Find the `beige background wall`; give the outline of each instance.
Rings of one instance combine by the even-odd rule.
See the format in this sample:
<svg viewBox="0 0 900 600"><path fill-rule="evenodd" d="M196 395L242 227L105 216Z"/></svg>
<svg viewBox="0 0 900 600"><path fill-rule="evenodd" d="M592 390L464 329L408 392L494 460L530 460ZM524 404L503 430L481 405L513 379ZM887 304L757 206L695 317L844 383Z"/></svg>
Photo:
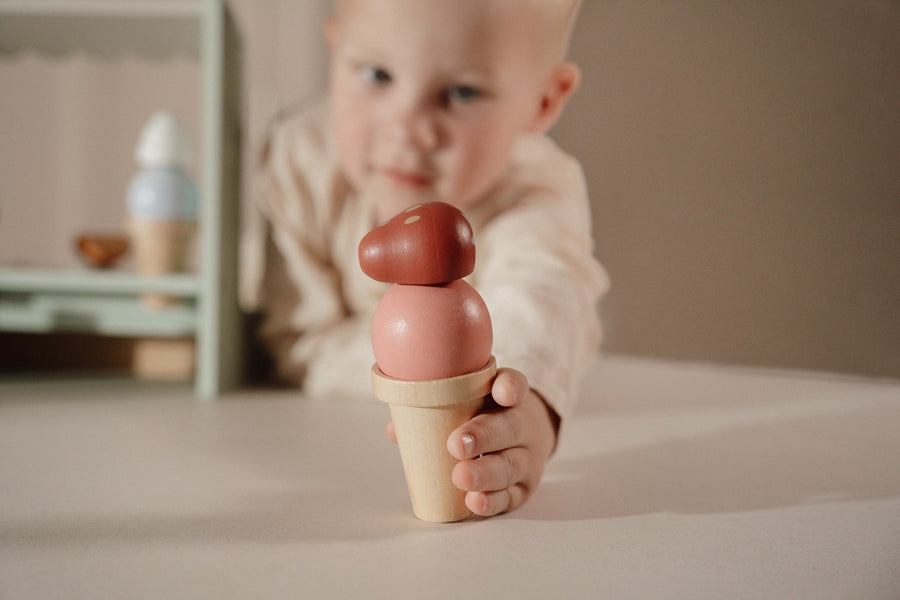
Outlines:
<svg viewBox="0 0 900 600"><path fill-rule="evenodd" d="M900 35L900 3L890 0L787 0L744 3L613 0L586 0L571 53L584 69L584 85L553 135L583 161L593 198L598 254L613 277L613 288L602 309L610 352L900 376ZM177 52L150 63L133 57L55 56L28 52L0 56L0 263L76 264L69 242L74 231L88 227L117 228L124 217L124 188L133 171L131 153L138 128L155 108L171 107L198 131L196 69L190 57ZM325 83L325 49L320 32L328 0L230 0L243 35L245 68L245 162L248 169L270 117L289 103L321 92Z"/></svg>
<svg viewBox="0 0 900 600"><path fill-rule="evenodd" d="M765 2L586 0L572 54L585 67L585 83L557 134L563 145L584 159L593 199L599 253L611 272L614 287L602 311L609 331L607 349L616 352L900 375L900 3L888 0L770 0Z"/></svg>

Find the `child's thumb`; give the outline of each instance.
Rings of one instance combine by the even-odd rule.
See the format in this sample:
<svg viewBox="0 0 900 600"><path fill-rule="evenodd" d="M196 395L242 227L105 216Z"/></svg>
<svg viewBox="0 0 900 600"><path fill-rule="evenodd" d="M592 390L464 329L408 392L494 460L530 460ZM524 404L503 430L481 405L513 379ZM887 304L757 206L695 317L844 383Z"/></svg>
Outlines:
<svg viewBox="0 0 900 600"><path fill-rule="evenodd" d="M499 405L506 407L513 407L524 399L529 389L528 381L524 374L514 369L506 368L500 368L492 386L491 393L494 401Z"/></svg>

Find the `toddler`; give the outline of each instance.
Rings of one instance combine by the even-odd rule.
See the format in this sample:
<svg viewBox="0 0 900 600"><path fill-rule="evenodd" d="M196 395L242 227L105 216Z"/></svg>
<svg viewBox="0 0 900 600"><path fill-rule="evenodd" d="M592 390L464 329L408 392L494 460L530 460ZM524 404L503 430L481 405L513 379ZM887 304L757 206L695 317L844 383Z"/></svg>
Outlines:
<svg viewBox="0 0 900 600"><path fill-rule="evenodd" d="M596 352L600 335L596 304L607 286L604 272L592 256L589 205L581 167L546 136L580 81L578 68L563 60L578 6L577 0L337 0L325 30L331 53L329 102L281 116L267 142L254 195L267 227L264 258L257 270L258 304L265 314L260 334L272 354L280 379L300 385L309 395L371 396L370 368L374 361L370 330L373 310L387 287L366 277L358 266L357 243L372 227L414 204L440 199L463 210L474 229L477 252L475 272L468 278L486 301L493 322L494 352L500 369L492 389L493 405L453 432L446 445L456 459L453 484L466 491L466 505L477 515L491 516L521 506L536 488L555 445L561 420L571 411L580 379ZM391 422L386 434L395 440Z"/></svg>

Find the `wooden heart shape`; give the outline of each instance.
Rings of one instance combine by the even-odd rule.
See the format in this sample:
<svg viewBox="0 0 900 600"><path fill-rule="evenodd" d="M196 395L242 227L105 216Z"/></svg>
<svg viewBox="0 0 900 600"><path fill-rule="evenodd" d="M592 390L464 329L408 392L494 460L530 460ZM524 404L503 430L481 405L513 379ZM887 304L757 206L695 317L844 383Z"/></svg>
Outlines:
<svg viewBox="0 0 900 600"><path fill-rule="evenodd" d="M474 271L475 251L472 228L460 210L444 202L430 202L411 207L372 230L361 240L358 250L360 266L368 276L378 281L411 285L431 285L447 283L464 277Z"/></svg>

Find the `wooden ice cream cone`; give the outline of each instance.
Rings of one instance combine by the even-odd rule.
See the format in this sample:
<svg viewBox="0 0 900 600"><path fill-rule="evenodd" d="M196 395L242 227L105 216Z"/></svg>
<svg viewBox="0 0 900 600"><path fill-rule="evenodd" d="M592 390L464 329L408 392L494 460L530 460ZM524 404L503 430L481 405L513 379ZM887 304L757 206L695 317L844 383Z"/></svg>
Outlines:
<svg viewBox="0 0 900 600"><path fill-rule="evenodd" d="M168 219L132 218L129 222L129 229L133 245L137 271L143 275L154 276L186 270L188 252L196 227L195 221ZM142 294L142 301L147 307L158 308L176 303L178 299L167 295L155 293Z"/></svg>
<svg viewBox="0 0 900 600"><path fill-rule="evenodd" d="M372 370L374 394L380 400L389 403L414 514L420 519L431 522L450 522L462 520L471 514L464 502L465 492L455 487L451 480L452 470L457 461L447 450L447 441L451 432L471 418L482 408L485 396L489 394L497 369L495 360L492 356L487 365L478 371L454 377L424 381L401 380L388 377L375 365Z"/></svg>

